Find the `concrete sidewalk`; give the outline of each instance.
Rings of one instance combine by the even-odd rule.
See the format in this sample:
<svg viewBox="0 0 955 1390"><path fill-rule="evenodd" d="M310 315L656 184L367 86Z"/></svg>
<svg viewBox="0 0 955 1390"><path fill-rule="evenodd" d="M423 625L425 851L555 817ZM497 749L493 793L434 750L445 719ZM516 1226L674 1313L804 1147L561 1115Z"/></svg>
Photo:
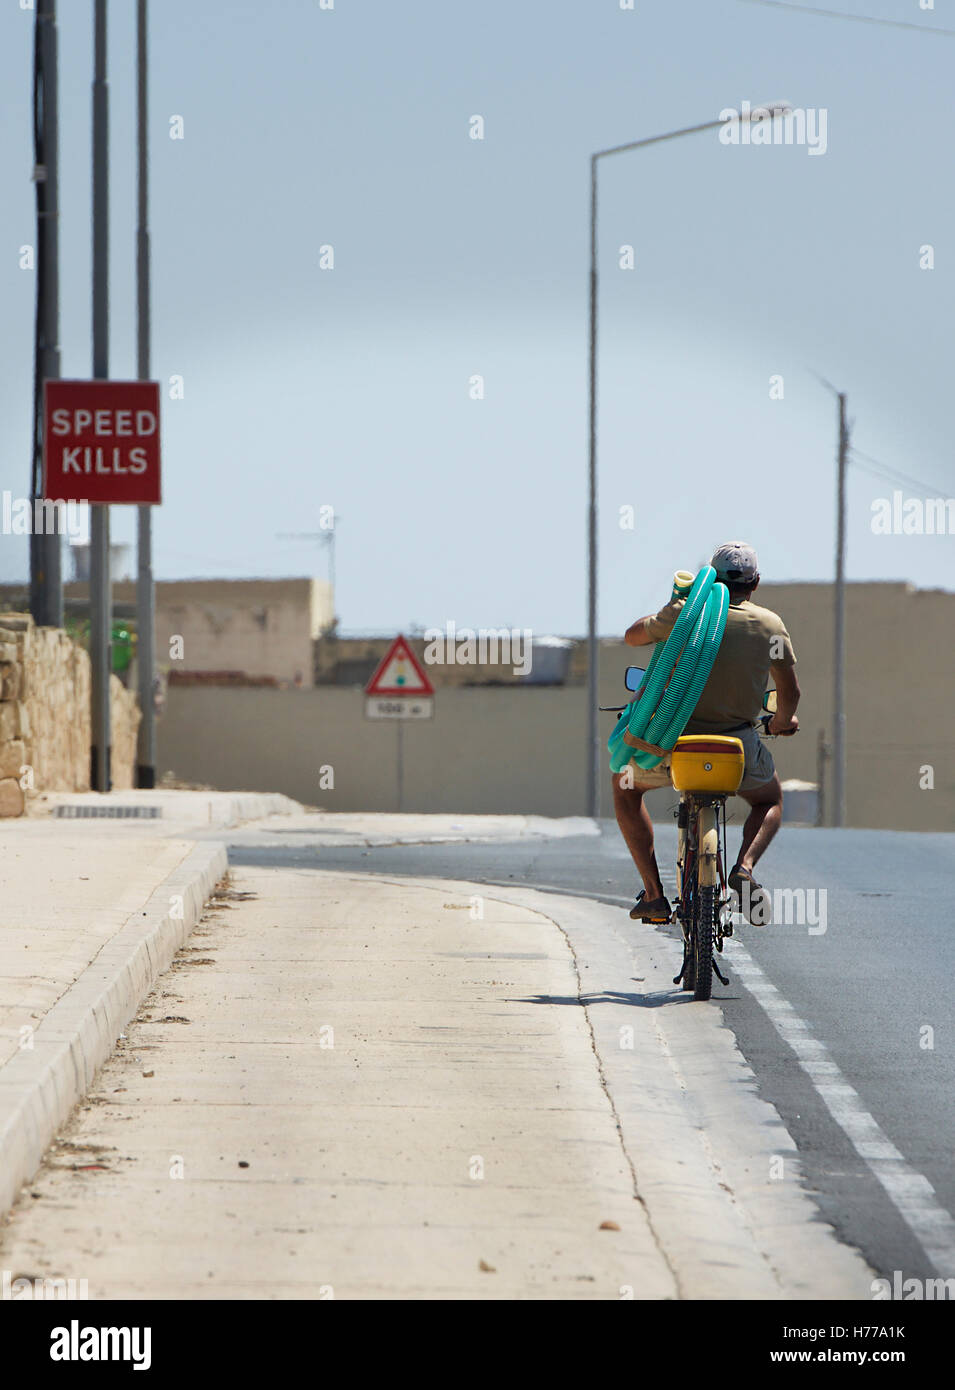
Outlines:
<svg viewBox="0 0 955 1390"><path fill-rule="evenodd" d="M526 889L291 867L232 870L229 889L210 898L227 865L214 822L281 808L275 801L230 803L197 793L165 793L160 820L117 824L42 817L0 831L7 914L0 936L4 987L0 1063L0 1213L29 1179L0 1235L0 1268L13 1278L87 1280L90 1298L866 1298L872 1274L857 1253L839 1244L800 1185L798 1153L774 1109L762 1100L718 1008L673 1000L674 943L601 903ZM468 818L411 817L377 828L369 819L308 816L286 801L292 813L229 830L231 844L283 828L297 838L337 834L441 842L449 834L501 838L562 831Z"/></svg>
<svg viewBox="0 0 955 1390"><path fill-rule="evenodd" d="M190 830L235 826L245 819L302 809L283 796L181 792L51 794L32 803L30 817L0 823L0 1087L0 1214L11 1204L21 1183L35 1170L50 1139L85 1092L142 998L197 921L203 905L228 866L223 844L190 840ZM148 820L58 819L55 807L107 810L136 806L158 808L159 817Z"/></svg>
<svg viewBox="0 0 955 1390"><path fill-rule="evenodd" d="M0 1265L12 1274L87 1279L90 1298L674 1298L678 1288L639 1199L582 1009L553 1006L578 994L573 956L556 925L540 913L474 895L474 886L401 885L331 873L245 869L231 873L233 887L256 897L214 908L150 997L82 1109L15 1210L0 1243Z"/></svg>
<svg viewBox="0 0 955 1390"><path fill-rule="evenodd" d="M622 915L602 905L529 890L294 868L232 869L230 895L215 899L144 1005L12 1215L0 1244L0 1265L12 1278L86 1280L90 1298L338 1298L781 1299L867 1297L872 1275L856 1253L838 1243L799 1184L796 1149L771 1106L754 1095L753 1080L715 1006L634 1007L629 939L613 940ZM672 996L672 943L637 925L644 1005Z"/></svg>

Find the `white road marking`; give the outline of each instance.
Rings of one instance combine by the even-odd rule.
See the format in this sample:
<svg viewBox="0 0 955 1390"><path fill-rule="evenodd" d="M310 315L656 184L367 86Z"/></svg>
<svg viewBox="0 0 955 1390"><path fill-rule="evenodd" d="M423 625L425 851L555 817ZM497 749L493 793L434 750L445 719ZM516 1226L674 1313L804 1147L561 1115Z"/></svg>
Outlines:
<svg viewBox="0 0 955 1390"><path fill-rule="evenodd" d="M946 1279L955 1275L955 1219L938 1201L929 1179L912 1167L866 1109L860 1097L831 1058L825 1045L812 1036L807 1026L743 947L735 940L728 944L727 954L746 988L762 1007L782 1039L787 1043L831 1114L887 1194L940 1275Z"/></svg>
<svg viewBox="0 0 955 1390"><path fill-rule="evenodd" d="M864 1106L861 1098L829 1055L826 1045L812 1036L808 1026L735 936L726 945L724 954L753 998L758 1002L784 1042L790 1047L827 1109L884 1190L939 1274L946 1279L955 1276L955 1219L938 1201L933 1187L926 1177L911 1166ZM665 891L675 894L675 879L663 873ZM682 949L674 942L675 951Z"/></svg>
<svg viewBox="0 0 955 1390"><path fill-rule="evenodd" d="M517 888L526 888L554 895L577 897L592 901L598 900L610 903L617 903L632 906L636 897L636 893L627 898L592 890L577 890L567 887L559 887L552 884L531 883L523 879L510 881L492 880L473 880L474 882L483 883L488 887Z"/></svg>

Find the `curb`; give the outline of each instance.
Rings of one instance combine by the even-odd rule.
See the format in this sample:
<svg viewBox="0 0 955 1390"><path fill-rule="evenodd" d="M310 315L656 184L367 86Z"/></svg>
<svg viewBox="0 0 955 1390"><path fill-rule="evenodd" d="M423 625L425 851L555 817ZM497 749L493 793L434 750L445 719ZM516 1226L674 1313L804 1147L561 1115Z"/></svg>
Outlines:
<svg viewBox="0 0 955 1390"><path fill-rule="evenodd" d="M245 822L280 816L304 814L305 809L300 803L280 793L238 792L192 792L158 788L149 790L114 790L105 794L93 792L49 792L40 794L28 809L27 820L56 816L58 812L74 813L76 819L85 819L80 813L93 807L97 811L153 807L159 819L222 829L232 829Z"/></svg>
<svg viewBox="0 0 955 1390"><path fill-rule="evenodd" d="M32 1179L49 1144L77 1104L89 1091L96 1073L114 1049L119 1034L199 920L204 904L229 866L225 846L216 842L196 845L150 897L144 908L132 915L46 1015L33 1034L30 1047L22 1049L0 1069L0 1216L6 1213L16 1199L22 1185ZM181 898L181 916L173 915L175 898Z"/></svg>
<svg viewBox="0 0 955 1390"><path fill-rule="evenodd" d="M273 816L304 814L304 808L300 803L281 793L228 793L219 795L227 796L231 804L227 819L222 822L223 828L233 828L245 822L263 819Z"/></svg>

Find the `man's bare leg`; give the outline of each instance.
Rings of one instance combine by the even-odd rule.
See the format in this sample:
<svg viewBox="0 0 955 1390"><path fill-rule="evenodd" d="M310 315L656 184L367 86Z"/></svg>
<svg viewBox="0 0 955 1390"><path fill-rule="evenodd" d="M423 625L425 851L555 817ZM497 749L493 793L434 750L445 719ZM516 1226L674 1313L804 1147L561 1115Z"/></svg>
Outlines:
<svg viewBox="0 0 955 1390"><path fill-rule="evenodd" d="M653 822L643 801L643 789L629 785L626 773L614 775L612 779L614 807L618 825L643 882L647 901L653 902L664 896L654 850Z"/></svg>
<svg viewBox="0 0 955 1390"><path fill-rule="evenodd" d="M737 866L752 873L753 868L770 844L781 824L783 795L778 774L768 784L751 792L739 794L749 803L751 809L743 828L742 844L737 860Z"/></svg>

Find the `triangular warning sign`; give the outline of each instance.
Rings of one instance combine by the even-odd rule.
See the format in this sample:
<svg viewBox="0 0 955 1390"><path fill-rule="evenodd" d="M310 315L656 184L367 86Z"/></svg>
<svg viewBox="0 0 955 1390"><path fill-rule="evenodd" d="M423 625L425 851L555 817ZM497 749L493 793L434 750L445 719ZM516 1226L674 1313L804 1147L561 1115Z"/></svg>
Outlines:
<svg viewBox="0 0 955 1390"><path fill-rule="evenodd" d="M409 695L414 696L433 695L434 689L404 637L400 634L393 642L383 658L365 689L366 695L391 696Z"/></svg>

